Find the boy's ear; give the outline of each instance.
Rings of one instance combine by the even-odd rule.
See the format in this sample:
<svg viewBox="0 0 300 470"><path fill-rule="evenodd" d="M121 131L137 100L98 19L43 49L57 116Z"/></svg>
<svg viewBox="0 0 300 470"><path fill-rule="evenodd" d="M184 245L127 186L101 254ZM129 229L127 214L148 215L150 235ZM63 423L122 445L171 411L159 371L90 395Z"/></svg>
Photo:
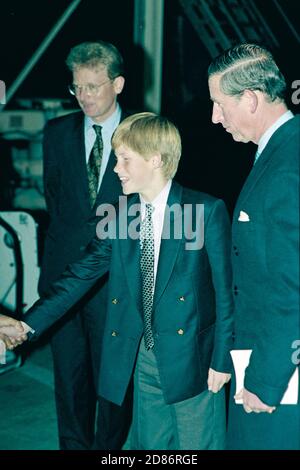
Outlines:
<svg viewBox="0 0 300 470"><path fill-rule="evenodd" d="M159 168L163 166L163 162L161 156L161 154L155 154L152 158L154 168Z"/></svg>

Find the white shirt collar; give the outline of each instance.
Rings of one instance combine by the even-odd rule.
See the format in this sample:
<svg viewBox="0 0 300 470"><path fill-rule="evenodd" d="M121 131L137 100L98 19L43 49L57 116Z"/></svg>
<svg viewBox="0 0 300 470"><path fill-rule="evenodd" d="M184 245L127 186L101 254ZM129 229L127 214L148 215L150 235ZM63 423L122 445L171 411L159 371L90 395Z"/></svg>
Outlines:
<svg viewBox="0 0 300 470"><path fill-rule="evenodd" d="M87 131L92 128L93 125L101 125L102 129L102 134L103 132L105 133L112 134L119 123L121 118L121 109L118 103L116 105L116 109L111 116L104 121L104 122L97 124L99 123L94 122L92 118L86 115L84 119L85 131Z"/></svg>
<svg viewBox="0 0 300 470"><path fill-rule="evenodd" d="M263 134L258 143L257 154L260 155L266 146L271 137L277 129L283 125L286 122L294 117L293 113L289 110L282 115L278 118L272 126L268 128L266 132Z"/></svg>
<svg viewBox="0 0 300 470"><path fill-rule="evenodd" d="M151 204L154 208L154 212L160 210L165 210L165 208L169 194L171 187L172 181L170 178L166 184L159 194L157 195L153 201L151 201ZM148 202L147 203L139 193L139 195L141 203L141 211L143 215L145 212L145 206Z"/></svg>

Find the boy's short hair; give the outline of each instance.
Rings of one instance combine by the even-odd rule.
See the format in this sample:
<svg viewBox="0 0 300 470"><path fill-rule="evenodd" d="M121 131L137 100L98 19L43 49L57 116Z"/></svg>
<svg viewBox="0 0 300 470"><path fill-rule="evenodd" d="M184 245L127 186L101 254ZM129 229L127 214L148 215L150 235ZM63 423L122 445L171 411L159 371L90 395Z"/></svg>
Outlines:
<svg viewBox="0 0 300 470"><path fill-rule="evenodd" d="M173 178L177 170L181 154L181 138L178 130L174 124L166 118L150 112L144 112L132 115L123 120L116 129L112 138L112 147L114 151L121 145L125 145L132 150L140 155L147 160L152 156L156 154L160 154L162 159L163 165L162 169L164 176L168 179Z"/></svg>

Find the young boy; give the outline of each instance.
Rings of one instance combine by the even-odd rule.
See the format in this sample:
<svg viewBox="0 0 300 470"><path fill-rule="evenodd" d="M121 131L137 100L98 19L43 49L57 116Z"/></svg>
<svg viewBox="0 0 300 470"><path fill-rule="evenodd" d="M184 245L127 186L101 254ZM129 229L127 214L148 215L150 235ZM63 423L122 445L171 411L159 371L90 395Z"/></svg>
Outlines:
<svg viewBox="0 0 300 470"><path fill-rule="evenodd" d="M112 141L117 160L114 171L118 174L125 195L120 198L119 207L98 207L98 214L109 213L98 224L96 237L88 246L82 259L68 266L64 274L52 287L45 298L39 300L26 316L26 323L35 330L34 337L39 335L60 317L85 294L102 275L109 271L109 285L107 315L102 347L102 358L99 376L99 395L112 402L121 405L132 377L134 385L132 436L131 449L224 449L225 423L225 402L223 385L230 379L231 362L229 353L232 337L232 311L230 249L230 224L224 203L208 195L183 188L172 180L176 172L181 153L181 142L179 132L169 120L151 113L139 113L126 118L115 131Z"/></svg>

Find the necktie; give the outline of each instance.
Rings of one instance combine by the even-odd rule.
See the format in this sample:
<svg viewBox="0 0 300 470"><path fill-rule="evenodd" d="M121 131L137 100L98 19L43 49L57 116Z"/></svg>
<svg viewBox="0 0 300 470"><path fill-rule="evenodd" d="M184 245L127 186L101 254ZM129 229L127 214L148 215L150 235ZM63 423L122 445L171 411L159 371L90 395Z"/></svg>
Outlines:
<svg viewBox="0 0 300 470"><path fill-rule="evenodd" d="M140 263L142 279L142 297L143 305L144 327L144 338L146 349L151 349L154 345L151 323L153 299L154 285L154 244L153 223L152 219L153 207L151 204L146 204L146 211L144 220L142 221L140 235L140 249L141 247Z"/></svg>
<svg viewBox="0 0 300 470"><path fill-rule="evenodd" d="M102 127L98 125L93 125L96 134L96 138L88 160L87 168L88 178L88 182L90 201L91 207L93 207L97 196L100 170L103 152L103 142L101 132Z"/></svg>

